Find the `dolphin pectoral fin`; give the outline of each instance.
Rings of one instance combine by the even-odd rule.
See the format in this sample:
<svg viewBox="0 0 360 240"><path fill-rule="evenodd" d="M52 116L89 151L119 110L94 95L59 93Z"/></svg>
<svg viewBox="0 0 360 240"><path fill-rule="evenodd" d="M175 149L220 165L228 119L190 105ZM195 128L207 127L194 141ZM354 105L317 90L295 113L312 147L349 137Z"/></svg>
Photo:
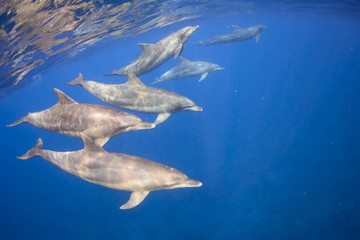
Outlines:
<svg viewBox="0 0 360 240"><path fill-rule="evenodd" d="M107 137L105 138L101 138L94 140L95 143L102 147L110 138L111 137Z"/></svg>
<svg viewBox="0 0 360 240"><path fill-rule="evenodd" d="M183 45L181 44L176 48L175 53L174 60L179 56L182 50Z"/></svg>
<svg viewBox="0 0 360 240"><path fill-rule="evenodd" d="M140 204L146 197L149 193L148 191L143 191L139 192L132 192L132 193L128 202L121 206L120 209L124 210L125 209L129 209L134 207Z"/></svg>
<svg viewBox="0 0 360 240"><path fill-rule="evenodd" d="M260 34L258 33L256 36L256 42L258 42L260 38Z"/></svg>
<svg viewBox="0 0 360 240"><path fill-rule="evenodd" d="M200 82L205 79L208 73L205 73L201 74L201 76L199 80L199 82Z"/></svg>
<svg viewBox="0 0 360 240"><path fill-rule="evenodd" d="M81 137L84 143L84 150L86 150L90 152L106 152L105 150L89 137L86 135L82 133L80 133L80 137Z"/></svg>
<svg viewBox="0 0 360 240"><path fill-rule="evenodd" d="M154 122L155 125L159 125L160 124L166 120L167 120L167 118L172 114L170 113L160 113L157 118Z"/></svg>

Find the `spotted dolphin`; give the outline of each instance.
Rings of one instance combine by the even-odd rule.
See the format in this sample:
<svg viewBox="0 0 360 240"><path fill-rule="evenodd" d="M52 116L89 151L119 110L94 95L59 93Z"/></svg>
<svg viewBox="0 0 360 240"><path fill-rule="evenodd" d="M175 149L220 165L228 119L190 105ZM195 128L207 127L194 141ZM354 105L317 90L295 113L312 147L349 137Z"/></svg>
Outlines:
<svg viewBox="0 0 360 240"><path fill-rule="evenodd" d="M95 96L105 102L118 107L140 112L159 114L154 124L157 125L163 122L173 113L186 110L198 111L202 111L202 108L198 106L191 100L181 95L163 89L146 86L130 71L128 71L128 79L126 83L122 84L104 84L92 81L84 81L82 74L80 73L76 79L66 84L71 85L80 85Z"/></svg>
<svg viewBox="0 0 360 240"><path fill-rule="evenodd" d="M113 108L99 105L78 103L59 90L54 88L54 90L58 98L58 103L50 108L39 112L31 113L24 117L7 126L15 126L24 122L39 128L73 137L80 138L80 133L82 133L93 139L98 144L102 146L112 137L120 134L143 129L151 129L156 126L152 123L145 122L136 116Z"/></svg>
<svg viewBox="0 0 360 240"><path fill-rule="evenodd" d="M218 70L222 70L225 69L216 64L202 61L190 61L180 56L179 58L180 62L179 64L165 73L159 78L156 79L153 83L153 84L165 81L184 78L197 76L201 76L199 80L200 81L204 80L208 73L214 71Z"/></svg>
<svg viewBox="0 0 360 240"><path fill-rule="evenodd" d="M63 170L84 180L109 188L117 190L131 191L132 193L128 202L121 206L120 209L130 209L140 204L151 191L169 189L191 187L200 187L203 183L191 179L183 173L171 167L149 160L140 157L119 153L108 152L85 135L81 134L85 147L81 151L63 152L57 152L43 149L43 143L40 138L35 146L22 156L17 158L25 160L33 157L38 156L53 164Z"/></svg>
<svg viewBox="0 0 360 240"><path fill-rule="evenodd" d="M142 51L141 55L131 64L117 70L113 70L112 74L103 74L107 76L112 75L122 75L126 76L128 70L133 72L137 76L144 74L153 70L159 66L174 55L175 55L174 59L176 59L180 54L183 48L183 45L188 39L192 34L199 26L189 26L181 29L173 33L154 44L137 44L141 47Z"/></svg>
<svg viewBox="0 0 360 240"><path fill-rule="evenodd" d="M224 43L238 42L248 40L254 37L256 37L256 42L258 42L260 38L260 32L266 28L268 28L266 26L262 25L257 25L246 28L242 28L238 26L234 25L232 26L234 29L233 33L222 35L212 34L212 37L209 39L204 41L200 41L195 44L206 46L204 45L212 45Z"/></svg>

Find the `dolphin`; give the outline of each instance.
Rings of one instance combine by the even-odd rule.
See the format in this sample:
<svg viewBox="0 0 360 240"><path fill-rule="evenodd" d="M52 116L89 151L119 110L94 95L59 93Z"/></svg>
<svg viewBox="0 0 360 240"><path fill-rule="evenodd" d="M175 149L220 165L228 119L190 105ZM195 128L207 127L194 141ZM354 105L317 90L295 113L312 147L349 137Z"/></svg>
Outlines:
<svg viewBox="0 0 360 240"><path fill-rule="evenodd" d="M183 48L183 45L188 39L192 34L199 26L189 26L181 29L174 33L173 33L154 44L143 44L145 43L137 44L141 47L142 51L141 55L131 64L117 70L113 70L112 74L104 74L105 76L118 75L122 75L126 76L128 70L133 72L137 76L147 73L153 70L170 58L175 54L174 60L179 56Z"/></svg>
<svg viewBox="0 0 360 240"><path fill-rule="evenodd" d="M159 114L154 124L157 125L163 122L173 113L186 110L198 111L202 111L202 108L198 106L191 100L181 95L162 89L146 86L130 71L128 71L128 79L126 83L122 84L104 84L92 81L84 81L82 74L80 73L76 79L66 84L71 85L80 85L92 94L103 101L112 105L122 108L140 112Z"/></svg>
<svg viewBox="0 0 360 240"><path fill-rule="evenodd" d="M218 70L222 70L225 69L216 64L202 61L190 61L180 56L179 57L180 63L176 66L165 73L159 78L156 78L156 79L152 84L170 80L190 77L197 76L201 76L199 80L200 81L204 80L208 73L214 71Z"/></svg>
<svg viewBox="0 0 360 240"><path fill-rule="evenodd" d="M203 183L191 179L183 173L171 167L149 160L140 157L119 153L108 152L101 147L84 134L80 134L84 142L84 149L78 151L66 152L57 152L43 149L43 141L39 138L35 146L22 156L17 158L25 160L33 157L38 156L53 164L63 170L84 180L109 188L117 190L131 191L132 193L128 202L121 206L120 209L130 209L140 204L151 191L166 189L182 188L189 187L200 187Z"/></svg>
<svg viewBox="0 0 360 240"><path fill-rule="evenodd" d="M93 139L98 145L103 146L110 138L119 134L125 133L142 129L151 129L156 126L152 123L145 122L136 116L116 109L104 106L92 104L86 104L78 103L59 90L54 88L54 90L58 98L58 103L50 108L40 112L30 113L24 117L7 126L12 127L24 122L39 128L73 137L80 138L80 134L82 133Z"/></svg>
<svg viewBox="0 0 360 240"><path fill-rule="evenodd" d="M234 31L233 32L229 34L221 35L212 34L212 37L209 39L204 41L200 41L196 43L196 44L204 46L207 45L212 45L224 43L238 42L248 40L254 37L256 37L256 42L258 42L260 38L260 32L266 28L267 28L267 26L261 25L257 25L246 28L242 28L238 26L234 25L233 24Z"/></svg>

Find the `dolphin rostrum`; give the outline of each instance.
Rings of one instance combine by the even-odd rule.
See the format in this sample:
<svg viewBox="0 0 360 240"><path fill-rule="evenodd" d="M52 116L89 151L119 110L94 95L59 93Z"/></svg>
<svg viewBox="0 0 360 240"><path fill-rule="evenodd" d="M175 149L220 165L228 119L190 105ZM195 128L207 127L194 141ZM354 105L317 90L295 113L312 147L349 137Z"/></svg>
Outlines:
<svg viewBox="0 0 360 240"><path fill-rule="evenodd" d="M128 202L121 206L120 209L129 209L134 207L142 202L149 192L157 190L190 187L200 187L202 183L191 179L181 172L171 167L149 160L135 156L119 153L108 152L85 135L81 134L85 146L83 150L70 152L57 152L43 149L43 143L40 138L37 144L24 155L18 158L23 160L38 156L53 164L63 170L87 181L109 188L117 190L131 191L132 193Z"/></svg>
<svg viewBox="0 0 360 240"><path fill-rule="evenodd" d="M156 126L152 123L144 122L136 116L116 109L104 106L92 104L86 104L78 103L59 90L54 88L54 90L59 100L57 104L45 110L39 112L31 113L24 117L7 126L15 126L21 123L25 122L42 129L63 134L68 136L80 138L80 133L82 133L93 139L98 145L103 146L110 138L119 134L125 133L142 129L151 129Z"/></svg>
<svg viewBox="0 0 360 240"><path fill-rule="evenodd" d="M202 111L202 108L198 106L191 100L181 95L162 89L146 86L130 71L128 71L128 79L126 83L122 84L104 84L92 81L84 81L82 74L80 73L76 79L66 84L71 85L80 85L98 98L105 102L118 107L140 112L159 114L154 124L157 125L163 122L173 113L185 110Z"/></svg>
<svg viewBox="0 0 360 240"><path fill-rule="evenodd" d="M217 44L234 42L238 42L251 39L251 38L256 37L256 42L258 42L260 38L260 32L266 28L268 28L266 26L262 25L257 25L246 28L242 28L235 25L233 25L234 30L233 32L229 34L221 35L212 34L212 37L209 39L204 41L200 41L195 44L206 46L204 45L213 45Z"/></svg>
<svg viewBox="0 0 360 240"><path fill-rule="evenodd" d="M222 70L225 69L216 64L202 61L190 61L180 56L179 57L180 63L176 66L165 73L159 78L156 79L153 83L153 84L161 82L170 80L190 77L197 76L201 76L199 80L200 81L204 80L208 73L214 71L218 70Z"/></svg>
<svg viewBox="0 0 360 240"><path fill-rule="evenodd" d="M131 64L117 70L113 70L112 74L103 74L107 76L112 75L122 75L126 76L128 70L133 72L137 76L144 74L153 70L160 65L170 58L175 54L174 60L179 56L182 50L184 44L192 34L199 26L189 26L181 29L174 33L173 33L154 44L137 44L141 47L142 51L141 55Z"/></svg>

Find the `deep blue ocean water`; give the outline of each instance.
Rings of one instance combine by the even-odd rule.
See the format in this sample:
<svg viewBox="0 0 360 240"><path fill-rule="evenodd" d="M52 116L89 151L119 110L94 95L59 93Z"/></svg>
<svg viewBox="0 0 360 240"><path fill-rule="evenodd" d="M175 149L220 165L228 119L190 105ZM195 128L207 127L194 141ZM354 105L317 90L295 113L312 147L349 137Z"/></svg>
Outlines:
<svg viewBox="0 0 360 240"><path fill-rule="evenodd" d="M1 162L0 173L0 239L360 239L360 60L360 16L315 11L289 12L262 11L257 13L206 18L184 21L99 45L74 57L51 66L37 75L25 86L0 99ZM221 65L226 70L209 73L206 79L199 83L197 78L170 81L154 85L186 96L203 108L203 112L181 112L171 115L167 121L153 129L128 133L114 137L104 147L107 151L131 154L160 162L180 170L191 178L203 182L203 187L155 191L150 193L140 205L132 209L123 211L118 208L128 200L130 193L108 189L85 181L61 170L38 157L24 161L14 158L23 154L35 144L37 138L42 137L44 148L56 151L76 151L83 148L82 141L42 130L26 124L10 128L4 126L31 112L43 110L57 103L57 99L52 89L57 87L78 102L106 105L79 86L68 86L63 83L74 79L81 72L85 79L108 83L123 83L127 77L106 77L101 75L128 64L141 53L137 43L154 43L183 27L191 25L200 25L185 45L181 56L191 60L209 61ZM224 45L200 46L191 43L209 38L211 32L222 34L231 32L234 24L244 27L260 24L268 26L261 34L259 42L252 40ZM146 85L180 61L171 59L153 71L139 77ZM147 121L155 121L156 115L133 113Z"/></svg>

